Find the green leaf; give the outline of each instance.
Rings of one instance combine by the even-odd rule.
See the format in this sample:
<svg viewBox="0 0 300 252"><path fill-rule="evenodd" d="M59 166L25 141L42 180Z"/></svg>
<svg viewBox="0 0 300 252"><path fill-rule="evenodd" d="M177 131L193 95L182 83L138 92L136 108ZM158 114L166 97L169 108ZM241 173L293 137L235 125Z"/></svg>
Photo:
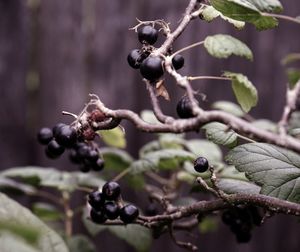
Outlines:
<svg viewBox="0 0 300 252"><path fill-rule="evenodd" d="M290 85L290 87L291 89L295 87L296 83L300 80L300 69L290 68L286 71L288 77L288 81Z"/></svg>
<svg viewBox="0 0 300 252"><path fill-rule="evenodd" d="M133 224L129 224L131 225L121 226L112 226L108 227L108 230L119 238L123 240L133 247L136 251L141 252L145 252L150 250L150 248L152 241L152 234L150 230L146 228L139 225Z"/></svg>
<svg viewBox="0 0 300 252"><path fill-rule="evenodd" d="M256 185L246 181L244 181L233 179L227 179L223 178L225 179L219 179L218 186L221 190L228 194L244 193L249 194L259 194L260 190L260 187Z"/></svg>
<svg viewBox="0 0 300 252"><path fill-rule="evenodd" d="M141 159L133 162L130 167L130 171L132 175L136 175L142 173L153 170L155 171L157 170L157 166L155 164L148 160Z"/></svg>
<svg viewBox="0 0 300 252"><path fill-rule="evenodd" d="M120 171L124 170L124 169L128 168L133 161L133 158L126 152L122 150L114 148L102 148L101 147L100 152L105 162L105 168L109 170Z"/></svg>
<svg viewBox="0 0 300 252"><path fill-rule="evenodd" d="M251 123L251 124L258 128L268 131L276 133L278 132L277 128L277 124L269 120L265 119L258 119L260 120L256 120L252 122Z"/></svg>
<svg viewBox="0 0 300 252"><path fill-rule="evenodd" d="M276 13L278 13L282 11L283 9L282 5L279 0L246 0L249 2L254 5L257 9L263 12Z"/></svg>
<svg viewBox="0 0 300 252"><path fill-rule="evenodd" d="M212 6L207 6L201 13L201 18L208 22L210 22L214 20L215 18L219 17L226 21L230 23L235 27L238 29L243 29L245 25L245 22L232 19L223 15L222 14L222 13L218 11Z"/></svg>
<svg viewBox="0 0 300 252"><path fill-rule="evenodd" d="M182 149L184 144L185 144L184 134L178 134L162 133L164 134L160 134L159 138L159 142L162 149Z"/></svg>
<svg viewBox="0 0 300 252"><path fill-rule="evenodd" d="M245 113L237 104L227 101L218 101L212 104L212 106L213 109L221 110L238 117L242 117L246 114Z"/></svg>
<svg viewBox="0 0 300 252"><path fill-rule="evenodd" d="M78 235L71 237L68 241L68 246L70 251L75 252L96 252L96 248L92 241L86 236L82 235Z"/></svg>
<svg viewBox="0 0 300 252"><path fill-rule="evenodd" d="M139 156L142 157L146 154L150 152L156 151L161 149L161 145L160 145L159 141L155 140L156 141L151 141L143 146L140 150L139 152Z"/></svg>
<svg viewBox="0 0 300 252"><path fill-rule="evenodd" d="M157 119L152 110L143 110L141 113L141 118L145 121L151 124L161 124Z"/></svg>
<svg viewBox="0 0 300 252"><path fill-rule="evenodd" d="M215 218L208 216L207 216L199 223L199 227L200 233L206 234L207 233L215 232L216 231L218 227L218 223L216 219L217 218Z"/></svg>
<svg viewBox="0 0 300 252"><path fill-rule="evenodd" d="M249 60L253 60L253 55L251 51L248 46L239 40L229 35L221 34L216 34L218 35L210 36L206 37L205 41L204 42L204 46L210 55L217 58L223 58L221 59L227 58L233 55L243 57Z"/></svg>
<svg viewBox="0 0 300 252"><path fill-rule="evenodd" d="M246 113L250 111L251 108L256 106L258 101L258 96L257 91L254 85L249 81L247 77L239 73L225 72L224 71L224 76L232 79L232 88L234 92L236 98L238 102Z"/></svg>
<svg viewBox="0 0 300 252"><path fill-rule="evenodd" d="M0 222L8 222L12 224L12 225L23 226L34 229L38 230L39 234L39 238L37 246L39 252L67 252L69 251L61 237L41 221L27 209L15 201L0 193L0 201L1 209ZM12 251L19 251L17 250L9 250Z"/></svg>
<svg viewBox="0 0 300 252"><path fill-rule="evenodd" d="M257 7L265 9L270 9L279 10L277 6L276 8L265 5L264 6L262 1L258 0L256 4L257 5L253 4L255 0L248 0L250 1L244 0L209 0L212 6L219 11L225 16L240 21L248 22L252 24L259 30L272 29L278 25L278 21L272 17L264 16ZM268 3L269 1L265 1Z"/></svg>
<svg viewBox="0 0 300 252"><path fill-rule="evenodd" d="M19 182L17 182L11 179L3 177L0 177L0 187L2 190L6 190L6 189L10 190L12 189L13 191L20 192L27 194L33 194L36 190L35 188L29 185L23 184Z"/></svg>
<svg viewBox="0 0 300 252"><path fill-rule="evenodd" d="M262 187L260 193L286 200L299 203L300 201L300 156L294 152L268 144L262 143L251 143L236 147L236 148L229 152L227 156L227 160L230 164L235 165L236 169L246 173L247 178Z"/></svg>
<svg viewBox="0 0 300 252"><path fill-rule="evenodd" d="M201 156L206 158L207 160L208 158L209 163L214 164L212 165L222 162L222 152L218 145L206 140L189 140L191 141L187 141L186 144L187 149L193 153L197 156Z"/></svg>
<svg viewBox="0 0 300 252"><path fill-rule="evenodd" d="M218 145L224 145L229 147L233 147L236 146L237 142L237 135L233 130L229 129L227 125L221 123L215 122L205 124L202 128L206 130L206 135L207 139Z"/></svg>
<svg viewBox="0 0 300 252"><path fill-rule="evenodd" d="M29 244L25 241L19 237L14 235L13 234L4 232L5 233L0 233L0 242L1 252L16 252L14 251L23 252L41 252L33 246Z"/></svg>
<svg viewBox="0 0 300 252"><path fill-rule="evenodd" d="M109 130L102 130L98 131L99 135L103 138L102 139L105 143L106 144L111 147L121 148L125 148L126 146L126 140L124 131L119 127L116 127L116 128Z"/></svg>
<svg viewBox="0 0 300 252"><path fill-rule="evenodd" d="M55 206L45 203L41 202L37 202L32 205L32 209L33 213L41 219L45 221L55 221L63 219L63 215Z"/></svg>
<svg viewBox="0 0 300 252"><path fill-rule="evenodd" d="M185 171L181 171L177 173L177 179L180 181L185 182L191 185L195 183L195 179L196 175L191 174L190 172Z"/></svg>

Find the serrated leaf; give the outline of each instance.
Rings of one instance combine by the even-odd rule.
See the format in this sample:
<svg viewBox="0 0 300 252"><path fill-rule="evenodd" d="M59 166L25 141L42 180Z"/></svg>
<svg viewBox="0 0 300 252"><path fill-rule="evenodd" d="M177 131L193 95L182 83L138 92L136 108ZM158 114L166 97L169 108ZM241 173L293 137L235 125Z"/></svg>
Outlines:
<svg viewBox="0 0 300 252"><path fill-rule="evenodd" d="M276 13L278 13L282 11L283 9L282 5L279 0L246 0L249 2L254 5L257 9L263 12Z"/></svg>
<svg viewBox="0 0 300 252"><path fill-rule="evenodd" d="M208 158L209 163L214 164L212 165L222 162L222 152L218 145L206 140L189 140L191 141L187 141L186 144L187 149L193 153L197 156L201 156L206 158L207 160Z"/></svg>
<svg viewBox="0 0 300 252"><path fill-rule="evenodd" d="M119 238L125 241L139 252L144 252L149 251L150 247L152 243L152 234L150 230L146 228L139 225L133 224L129 224L131 225L121 226L112 226L108 227L108 230Z"/></svg>
<svg viewBox="0 0 300 252"><path fill-rule="evenodd" d="M246 193L247 194L259 194L261 188L258 186L249 182L245 181L238 180L234 179L229 179L223 178L225 179L219 179L218 183L218 187L223 191L228 194Z"/></svg>
<svg viewBox="0 0 300 252"><path fill-rule="evenodd" d="M248 22L252 24L259 30L272 29L278 25L278 21L273 17L263 16L258 7L265 9L269 9L273 8L274 10L278 10L277 6L276 8L264 5L262 1L258 0L256 5L253 4L255 0L251 1L245 0L209 0L212 6L219 11L225 16L240 21ZM265 2L270 2L269 0Z"/></svg>
<svg viewBox="0 0 300 252"><path fill-rule="evenodd" d="M82 235L78 235L71 237L68 241L68 246L70 251L75 252L96 252L96 248L92 241L86 236Z"/></svg>
<svg viewBox="0 0 300 252"><path fill-rule="evenodd" d="M253 55L251 51L248 46L239 40L229 35L221 34L217 34L217 35L205 37L204 46L210 55L214 57L224 59L234 55L238 56L243 57L249 60L253 60Z"/></svg>
<svg viewBox="0 0 300 252"><path fill-rule="evenodd" d="M237 143L237 135L233 130L229 129L227 125L218 122L214 122L204 125L202 128L206 130L206 138L216 144L223 145L230 147L234 147Z"/></svg>
<svg viewBox="0 0 300 252"><path fill-rule="evenodd" d="M235 166L237 170L246 173L247 178L262 187L260 193L286 200L299 203L300 201L300 156L293 152L273 145L262 143L251 143L249 144L241 145L230 151L226 158L229 163Z"/></svg>
<svg viewBox="0 0 300 252"><path fill-rule="evenodd" d="M120 127L116 127L116 128L109 130L101 130L97 132L102 138L102 139L105 143L106 144L111 147L121 148L125 148L126 146L126 142L125 133Z"/></svg>
<svg viewBox="0 0 300 252"><path fill-rule="evenodd" d="M234 103L227 101L218 101L212 104L212 106L213 109L221 110L231 114L238 117L242 117L246 114L245 113L241 108L241 107Z"/></svg>
<svg viewBox="0 0 300 252"><path fill-rule="evenodd" d="M232 81L232 88L234 92L236 98L238 102L246 113L250 111L252 107L256 107L258 100L258 95L257 91L255 87L252 83L253 82L249 81L247 77L239 73L225 72L224 72L223 76L230 78Z"/></svg>
<svg viewBox="0 0 300 252"><path fill-rule="evenodd" d="M41 221L27 209L18 203L4 195L5 194L0 193L0 202L1 206L0 213L0 221L9 222L15 225L26 226L35 229L39 230L39 238L38 242L36 246L37 246L39 252L67 252L69 251L62 238L56 233ZM17 251L16 249L12 251Z"/></svg>
<svg viewBox="0 0 300 252"><path fill-rule="evenodd" d="M207 6L201 13L201 18L208 22L210 22L216 18L219 17L226 21L230 23L235 27L238 29L243 29L245 25L245 22L232 19L223 15L222 14L222 13L218 11L212 6Z"/></svg>
<svg viewBox="0 0 300 252"><path fill-rule="evenodd" d="M105 168L109 170L120 171L124 170L124 169L128 168L133 161L133 158L125 151L119 149L113 148L102 148L99 150L105 162Z"/></svg>

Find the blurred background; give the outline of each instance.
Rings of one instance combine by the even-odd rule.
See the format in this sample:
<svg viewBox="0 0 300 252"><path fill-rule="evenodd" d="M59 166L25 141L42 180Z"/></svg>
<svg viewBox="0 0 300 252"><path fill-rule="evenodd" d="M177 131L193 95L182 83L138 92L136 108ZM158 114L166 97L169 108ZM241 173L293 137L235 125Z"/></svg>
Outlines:
<svg viewBox="0 0 300 252"><path fill-rule="evenodd" d="M56 161L46 159L42 149L36 142L36 133L39 128L45 126L53 127L57 122L70 122L71 118L61 115L62 109L78 114L88 98L89 93L96 93L108 107L132 109L137 112L150 107L149 99L139 73L128 66L126 58L130 50L139 47L137 35L128 29L136 24L136 18L143 20L163 19L171 23L172 28L176 27L188 2L187 0L154 0L150 1L140 0L7 0L0 0L0 169L5 169L10 167L32 165L49 166L71 170L76 168L72 167L66 158ZM278 29L259 32L249 25L243 31L238 31L225 22L217 21L208 24L199 19L194 21L174 45L174 49L179 49L192 43L203 40L206 36L218 33L232 34L247 44L254 51L254 63L233 57L227 60L212 59L203 48L196 48L184 53L186 64L181 74L196 75L219 75L225 70L244 73L257 87L260 97L259 104L250 114L257 118L267 118L274 121L279 120L285 100L285 93L287 78L280 61L287 53L300 52L300 26L281 20ZM283 216L270 219L263 227L254 230L252 242L243 246L236 244L234 236L221 223L218 233L190 237L202 251L249 251L299 251L300 246L299 233L300 229L296 219L291 217ZM217 99L235 101L229 85L217 81L194 81L193 88L207 95L207 100L200 105L207 107ZM137 131L131 124L124 122L129 152L136 157L139 147L152 137ZM133 251L125 243L106 233L101 233L97 239L99 251ZM175 116L175 105L184 92L175 86L173 79L168 79L166 85L171 97L171 102L162 101L164 112ZM183 251L175 246L169 237L166 235L155 241L151 251ZM285 15L296 16L300 14L300 4L298 0L283 1ZM130 196L135 202L143 201L142 196L137 193ZM81 232L83 228L79 222L75 232Z"/></svg>

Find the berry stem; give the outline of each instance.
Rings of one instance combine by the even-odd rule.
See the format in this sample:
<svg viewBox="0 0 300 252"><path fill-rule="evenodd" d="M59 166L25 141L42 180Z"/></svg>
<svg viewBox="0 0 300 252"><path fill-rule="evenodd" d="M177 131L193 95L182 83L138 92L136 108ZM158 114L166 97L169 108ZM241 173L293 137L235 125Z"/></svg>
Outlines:
<svg viewBox="0 0 300 252"><path fill-rule="evenodd" d="M71 210L70 202L70 198L71 196L69 192L65 191L62 192L62 197L64 209L65 217L65 234L67 238L70 238L72 236L73 230L73 216L74 214L72 208Z"/></svg>
<svg viewBox="0 0 300 252"><path fill-rule="evenodd" d="M188 78L189 81L200 80L204 80L209 79L214 80L218 80L231 81L231 79L226 77L214 76L198 76L192 77L193 76L189 77Z"/></svg>
<svg viewBox="0 0 300 252"><path fill-rule="evenodd" d="M300 24L300 19L298 18L296 18L284 15L272 13L262 13L263 16L272 17L288 21L298 24Z"/></svg>
<svg viewBox="0 0 300 252"><path fill-rule="evenodd" d="M249 138L239 134L236 135L239 137L239 138L251 143L255 143L257 142Z"/></svg>
<svg viewBox="0 0 300 252"><path fill-rule="evenodd" d="M116 182L123 178L125 176L131 171L130 167L125 169L124 170L111 180L112 181Z"/></svg>
<svg viewBox="0 0 300 252"><path fill-rule="evenodd" d="M193 48L204 44L204 41L199 41L201 42L194 43L177 51L170 56L173 57L176 55L185 51Z"/></svg>

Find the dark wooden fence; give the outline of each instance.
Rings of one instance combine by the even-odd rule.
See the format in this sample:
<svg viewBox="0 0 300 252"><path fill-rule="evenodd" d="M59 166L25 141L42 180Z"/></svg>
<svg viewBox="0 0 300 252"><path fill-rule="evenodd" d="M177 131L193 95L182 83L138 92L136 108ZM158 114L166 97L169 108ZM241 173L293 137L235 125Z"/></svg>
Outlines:
<svg viewBox="0 0 300 252"><path fill-rule="evenodd" d="M32 164L46 166L66 167L68 163L64 159L59 162L47 161L35 140L35 135L38 128L45 125L49 126L66 119L61 116L61 109L78 113L91 92L98 94L110 108L128 108L137 111L150 107L145 87L138 73L127 67L126 57L129 51L138 46L137 35L127 29L135 24L135 17L145 20L162 18L176 26L188 1L156 0L149 1L139 0L27 0L0 0L0 165L1 169ZM299 26L281 21L278 29L259 33L251 26L242 31L237 31L229 25L219 21L207 24L197 20L190 25L185 33L175 44L176 49L203 39L207 34L230 33L245 41L255 53L255 59L253 63L235 58L222 61L210 58L203 49L198 48L186 53L186 66L182 72L192 74L218 75L223 70L237 71L247 74L257 87L261 98L257 108L251 113L257 117L265 117L277 121L284 105L286 76L279 60L288 53L300 51L300 37ZM299 225L292 217L273 218L263 227L256 230L252 241L246 245L237 245L232 235L222 226L218 234L206 235L195 238L201 251L267 251L277 252L288 251L292 252L300 250ZM233 96L229 86L221 82L194 82L194 88L208 95L208 104L218 99L232 100ZM143 142L150 137L137 131L131 124L125 123L129 150L134 156ZM105 233L99 239L99 251L133 251L123 243ZM175 114L175 104L182 92L174 88L174 84L171 79L167 84L172 99L171 103L163 102L165 112ZM155 242L152 251L181 251L175 247L167 236L163 236L160 240ZM295 16L300 14L300 5L298 0L283 1L287 15Z"/></svg>

